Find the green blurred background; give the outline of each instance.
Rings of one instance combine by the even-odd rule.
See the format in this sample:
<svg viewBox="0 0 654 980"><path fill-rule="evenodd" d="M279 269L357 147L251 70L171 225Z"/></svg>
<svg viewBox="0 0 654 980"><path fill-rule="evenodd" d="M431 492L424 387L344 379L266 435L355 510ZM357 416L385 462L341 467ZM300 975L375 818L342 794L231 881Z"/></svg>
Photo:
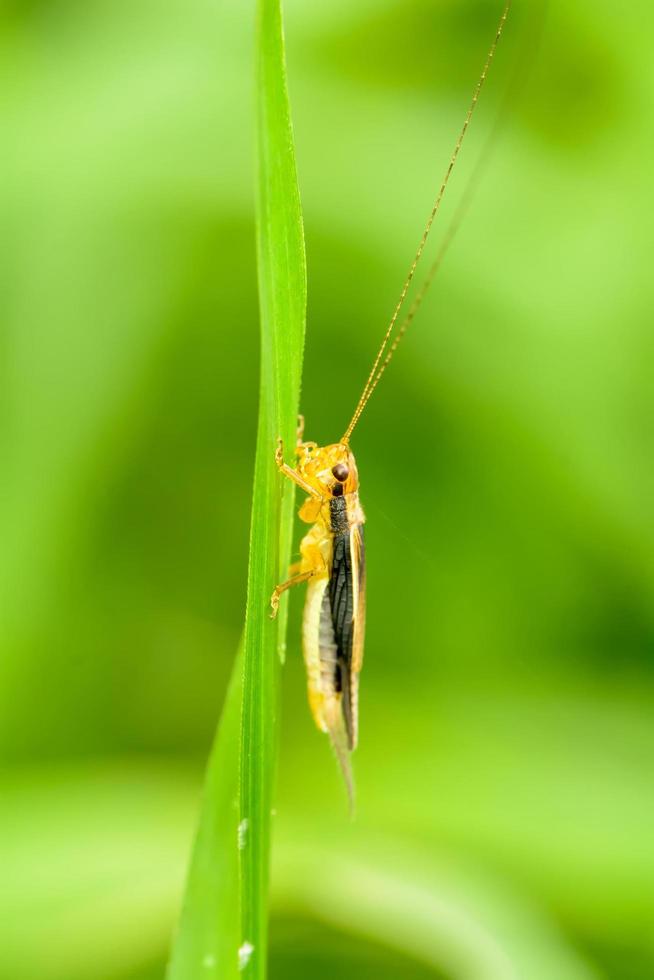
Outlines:
<svg viewBox="0 0 654 980"><path fill-rule="evenodd" d="M293 595L283 705L273 876L272 979L641 980L654 977L654 525L652 521L652 109L651 4L553 0L541 33L541 6L517 3L439 223L442 234L486 138L521 50L533 49L475 201L434 288L357 431L355 443L368 519L369 629L362 689L358 819L350 825L336 767L307 710L299 641L301 596ZM257 397L258 337L253 218L252 8L241 0L15 0L4 8L0 48L2 411L2 667L0 737L4 761L0 826L0 980L152 980L161 976L179 903L205 763L242 626ZM287 56L308 251L309 305L303 406L308 438L330 442L343 432L400 288L500 12L491 0L287 0Z"/></svg>

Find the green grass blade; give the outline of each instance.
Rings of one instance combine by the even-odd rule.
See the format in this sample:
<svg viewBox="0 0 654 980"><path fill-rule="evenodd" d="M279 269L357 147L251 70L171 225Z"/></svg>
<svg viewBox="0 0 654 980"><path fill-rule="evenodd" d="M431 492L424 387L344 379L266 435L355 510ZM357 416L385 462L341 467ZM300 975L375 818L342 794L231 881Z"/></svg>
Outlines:
<svg viewBox="0 0 654 980"><path fill-rule="evenodd" d="M261 381L250 544L247 605L243 652L236 662L218 737L209 765L199 827L190 868L183 911L168 976L170 980L189 980L198 976L225 979L241 974L259 980L266 976L270 825L277 742L278 681L286 627L286 603L282 603L277 621L269 620L269 599L275 584L287 574L292 532L294 491L288 482L283 486L273 458L277 439L281 436L288 448L294 444L301 374L306 302L306 276L303 231L286 84L280 0L258 0L257 84L258 160L257 195L257 244L261 322Z"/></svg>
<svg viewBox="0 0 654 980"><path fill-rule="evenodd" d="M168 980L187 980L199 976L213 979L232 980L238 976L237 954L240 932L238 892L238 752L241 719L243 650L240 650L235 662L216 738L208 766L198 828L194 844L180 923L167 975Z"/></svg>
<svg viewBox="0 0 654 980"><path fill-rule="evenodd" d="M280 0L259 0L257 64L258 162L257 252L258 256L262 349L260 405L253 503L245 646L241 768L240 819L247 831L241 855L242 960L247 977L264 978L266 973L268 881L271 807L277 737L276 725L279 658L276 652L284 647L285 611L277 623L269 620L269 596L277 580L286 576L290 550L293 498L292 485L281 486L274 460L275 441L281 434L286 446L293 445L300 386L306 300L306 279L303 232L285 74L283 37Z"/></svg>

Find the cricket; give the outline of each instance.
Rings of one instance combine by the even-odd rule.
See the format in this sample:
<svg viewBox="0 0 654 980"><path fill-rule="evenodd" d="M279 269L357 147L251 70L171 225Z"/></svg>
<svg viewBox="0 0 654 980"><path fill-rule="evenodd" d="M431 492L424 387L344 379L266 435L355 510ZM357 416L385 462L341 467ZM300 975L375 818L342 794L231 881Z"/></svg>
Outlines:
<svg viewBox="0 0 654 980"><path fill-rule="evenodd" d="M438 192L388 326L348 426L338 442L323 447L304 439L304 419L299 419L294 467L285 462L282 441L275 450L275 460L281 474L295 483L307 496L299 511L299 518L312 526L300 543L300 561L289 570L290 578L276 587L271 598L272 618L276 616L281 595L295 585L308 584L303 619L303 653L307 674L309 705L317 727L328 734L345 779L351 801L354 793L350 756L357 745L359 677L363 661L366 605L364 527L365 517L359 498L359 479L355 457L350 446L351 437L370 398L413 319L443 260L461 213L457 212L445 235L439 251L403 320L396 326L468 129L501 37L512 4L505 3L499 22Z"/></svg>

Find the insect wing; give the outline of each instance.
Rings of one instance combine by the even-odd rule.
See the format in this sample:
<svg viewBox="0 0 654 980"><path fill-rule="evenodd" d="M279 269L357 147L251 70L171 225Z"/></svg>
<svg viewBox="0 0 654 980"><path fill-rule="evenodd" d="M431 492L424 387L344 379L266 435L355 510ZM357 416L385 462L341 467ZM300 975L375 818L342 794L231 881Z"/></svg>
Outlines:
<svg viewBox="0 0 654 980"><path fill-rule="evenodd" d="M350 691L350 711L352 723L351 736L351 742L352 748L356 747L358 735L358 696L359 674L362 667L365 635L366 589L366 576L365 553L363 524L352 529L351 536L352 566L355 571L354 578L353 602L354 610L352 653Z"/></svg>
<svg viewBox="0 0 654 980"><path fill-rule="evenodd" d="M358 674L361 667L363 644L363 617L365 598L364 556L362 527L355 525L348 532L335 536L331 573L329 585L332 622L337 651L337 688L342 694L342 710L348 738L348 745L351 750L356 746L358 722Z"/></svg>

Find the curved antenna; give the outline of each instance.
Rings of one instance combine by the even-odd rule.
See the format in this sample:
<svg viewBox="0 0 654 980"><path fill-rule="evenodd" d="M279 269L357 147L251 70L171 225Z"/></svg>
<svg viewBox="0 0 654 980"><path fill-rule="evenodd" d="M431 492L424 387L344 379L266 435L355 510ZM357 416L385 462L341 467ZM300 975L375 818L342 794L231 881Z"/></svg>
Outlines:
<svg viewBox="0 0 654 980"><path fill-rule="evenodd" d="M416 314L424 297L437 273L443 260L463 221L490 160L500 130L504 124L509 113L524 90L526 78L533 66L543 30L547 9L548 0L544 0L539 9L533 32L533 36L525 47L521 48L508 86L499 111L473 169L461 198L446 230L436 256L411 305L387 353L367 391L367 400L372 394Z"/></svg>
<svg viewBox="0 0 654 980"><path fill-rule="evenodd" d="M507 0L501 15L497 29L482 71L474 90L471 102L455 144L454 149L404 284L398 301L351 420L340 442L347 445L351 435L371 395L414 315L442 260L453 234L447 236L424 285L418 294L380 370L380 365L427 241L431 228L438 213L448 183L466 134L506 22L512 1Z"/></svg>

